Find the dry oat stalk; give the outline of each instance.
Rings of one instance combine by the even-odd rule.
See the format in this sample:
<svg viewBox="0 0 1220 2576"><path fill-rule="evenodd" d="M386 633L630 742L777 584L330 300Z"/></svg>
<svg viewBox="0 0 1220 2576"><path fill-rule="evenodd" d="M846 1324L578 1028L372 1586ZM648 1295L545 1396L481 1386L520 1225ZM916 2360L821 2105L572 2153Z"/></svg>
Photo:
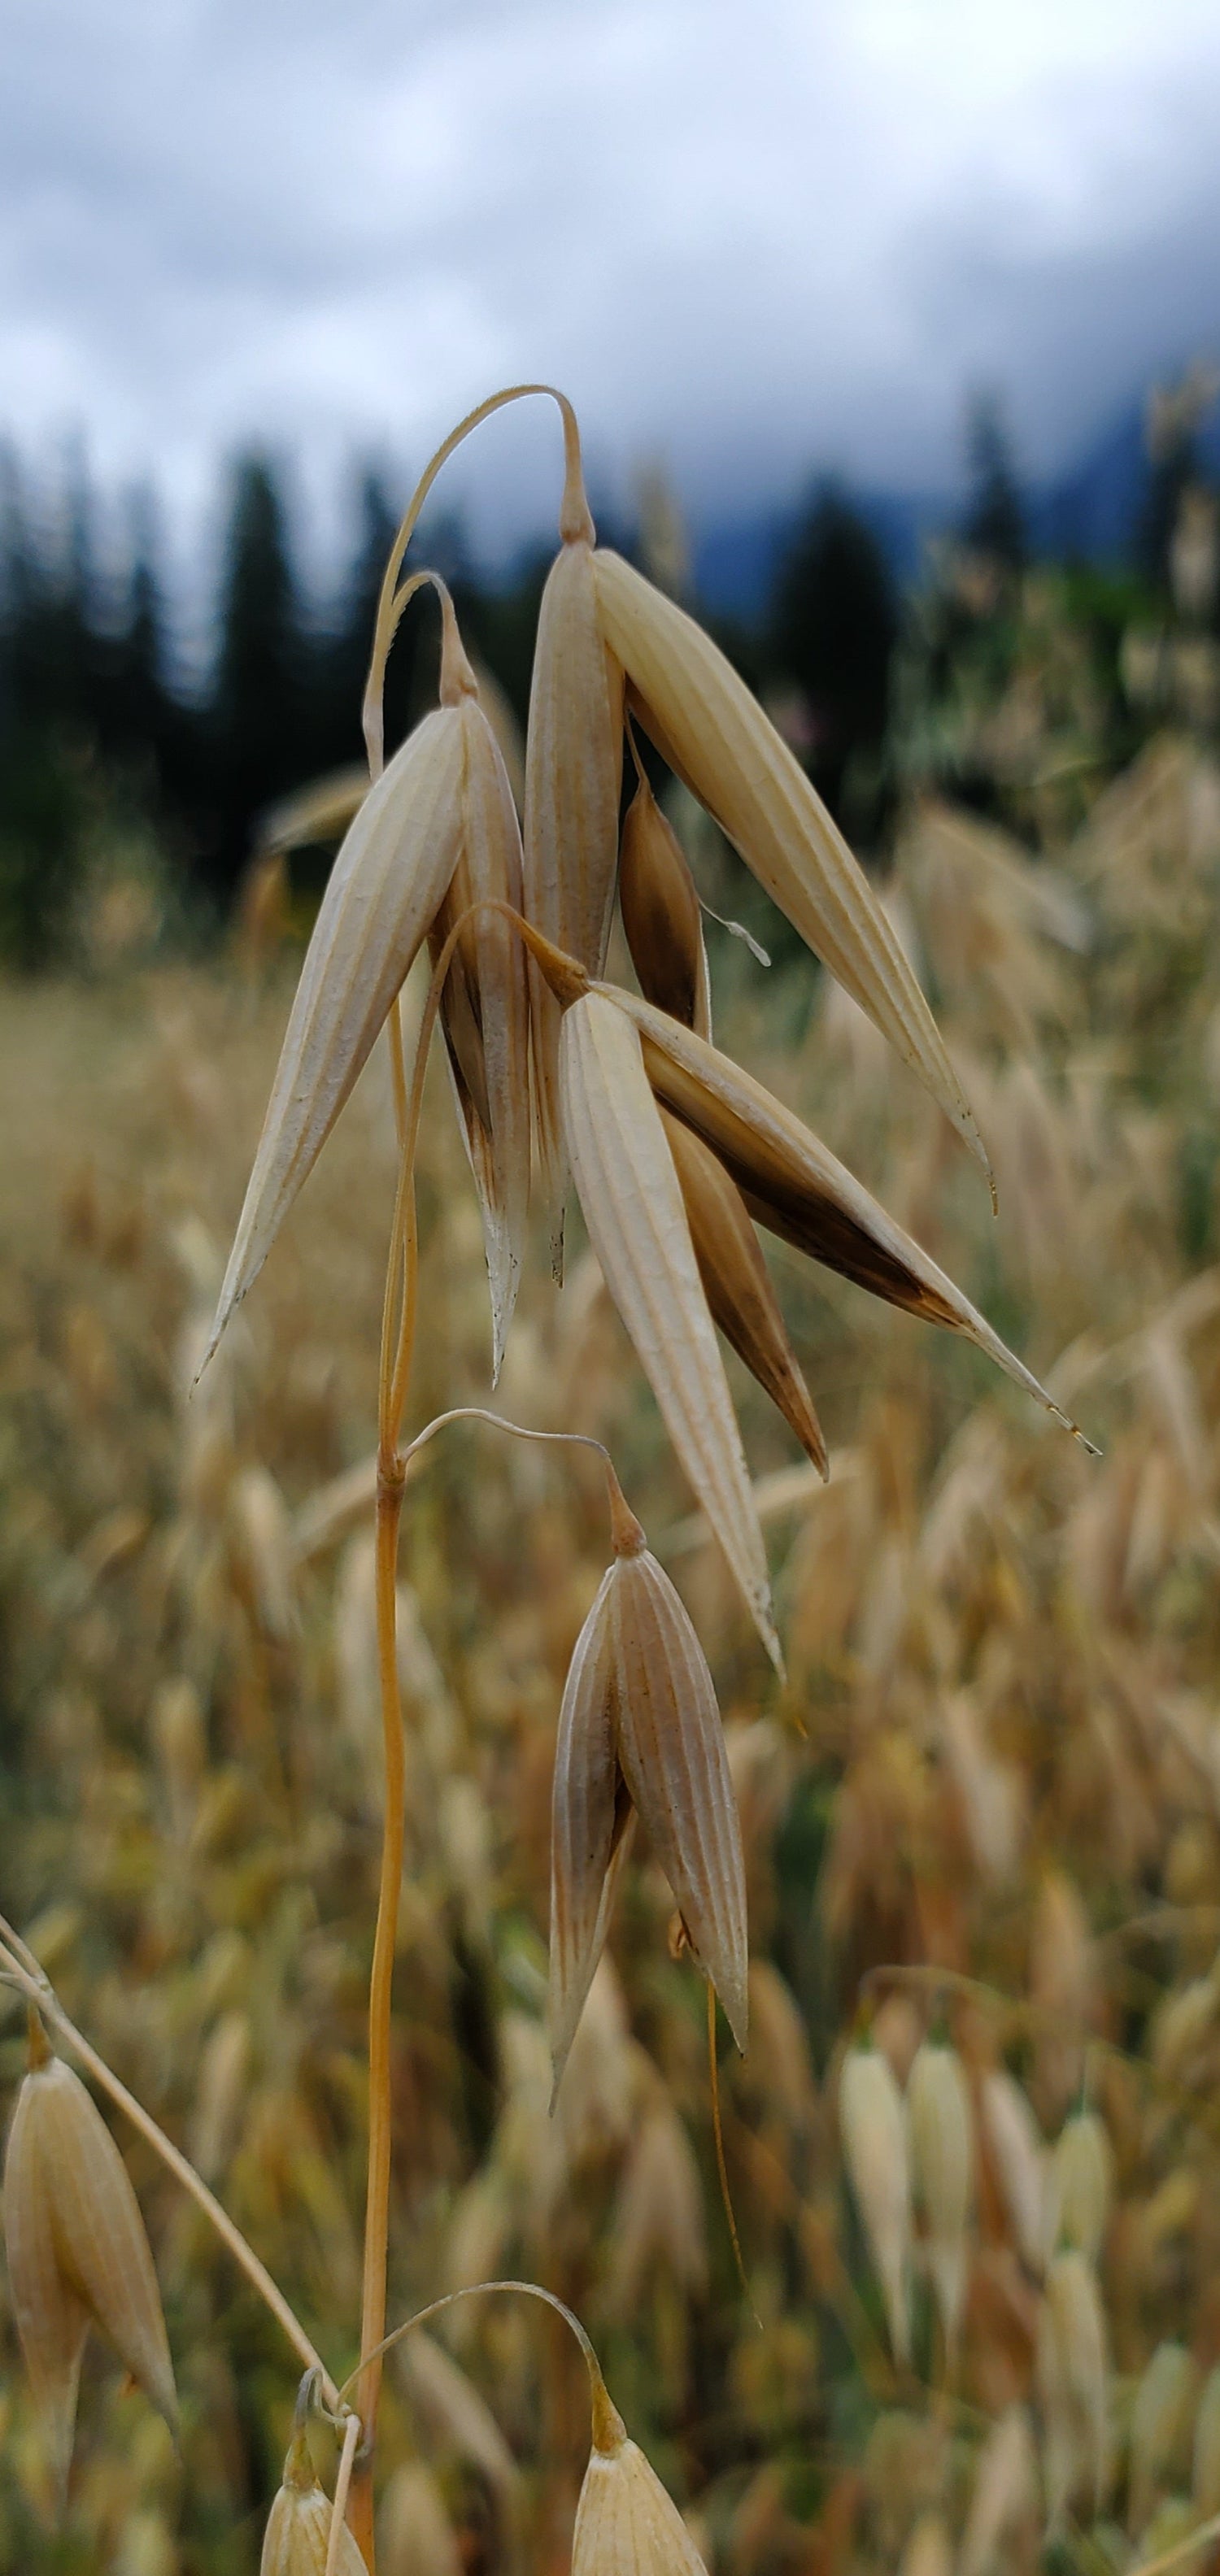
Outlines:
<svg viewBox="0 0 1220 2576"><path fill-rule="evenodd" d="M839 2121L846 2169L861 2216L884 2299L891 2346L896 2361L904 2367L910 2360L909 2276L911 2248L911 2186L908 2111L888 2061L879 2048L868 2045L850 2048L844 2060L839 2087Z"/></svg>
<svg viewBox="0 0 1220 2576"><path fill-rule="evenodd" d="M572 2576L706 2576L702 2560L674 2504L639 2447L627 2437L622 2421L603 2387L595 2387L593 2445L578 2503L572 2548Z"/></svg>
<svg viewBox="0 0 1220 2576"><path fill-rule="evenodd" d="M38 2028L31 2034L31 2064L19 2093L8 2140L4 2181L5 2240L16 2323L37 2401L47 2417L54 2468L61 2493L70 2464L78 2378L88 2325L93 2324L177 2433L177 2399L155 2270L136 2197L118 2149L85 2087L65 2063L51 2055Z"/></svg>
<svg viewBox="0 0 1220 2576"><path fill-rule="evenodd" d="M559 1720L552 1807L551 1947L549 2025L557 2089L604 1940L629 1818L638 1813L675 1896L690 1943L720 1997L738 2045L744 2047L748 2017L745 1877L737 1810L712 1680L691 1622L671 1582L646 1547L643 1533L624 1506L616 1515L615 1556L574 1649Z"/></svg>

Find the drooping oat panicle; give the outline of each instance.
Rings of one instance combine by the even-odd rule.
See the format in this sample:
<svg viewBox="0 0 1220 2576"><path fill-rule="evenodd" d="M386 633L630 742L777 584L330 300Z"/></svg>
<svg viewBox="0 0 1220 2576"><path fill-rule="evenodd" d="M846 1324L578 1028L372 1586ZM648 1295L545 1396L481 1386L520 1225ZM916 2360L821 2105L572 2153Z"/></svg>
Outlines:
<svg viewBox="0 0 1220 2576"><path fill-rule="evenodd" d="M63 2484L70 2456L77 2382L85 2331L92 2322L177 2433L176 2393L155 2269L134 2190L110 2132L80 2079L38 2039L14 2111L5 2164L5 2234L16 2321L36 2394L48 2413L56 2470Z"/></svg>
<svg viewBox="0 0 1220 2576"><path fill-rule="evenodd" d="M619 860L619 903L627 942L646 1000L711 1040L710 988L699 898L684 854L641 769L635 795L624 820Z"/></svg>
<svg viewBox="0 0 1220 2576"><path fill-rule="evenodd" d="M725 658L695 622L610 549L593 556L601 631L630 683L631 702L660 751L713 816L779 907L926 1085L991 1177L986 1152L925 1000L900 943L849 848L795 758Z"/></svg>
<svg viewBox="0 0 1220 2576"><path fill-rule="evenodd" d="M593 2446L579 2497L572 2545L571 2576L706 2576L703 2562L674 2504L639 2447L627 2437L624 2424L600 2384L595 2401Z"/></svg>
<svg viewBox="0 0 1220 2576"><path fill-rule="evenodd" d="M926 2039L915 2056L907 2086L913 2188L926 2223L928 2263L948 2351L955 2352L966 2288L968 2232L974 2189L974 2134L969 2089L960 2058L950 2045Z"/></svg>
<svg viewBox="0 0 1220 2576"><path fill-rule="evenodd" d="M647 1075L659 1101L692 1127L714 1151L740 1190L750 1214L797 1248L904 1310L967 1337L1079 1439L1079 1429L951 1281L799 1119L734 1062L650 1005L617 988L599 985L593 991L611 998L639 1030Z"/></svg>
<svg viewBox="0 0 1220 2576"><path fill-rule="evenodd" d="M770 1275L741 1195L716 1155L680 1120L662 1108L662 1122L680 1185L699 1271L714 1321L788 1422L820 1474L828 1476L828 1458L821 1427L786 1328Z"/></svg>
<svg viewBox="0 0 1220 2576"><path fill-rule="evenodd" d="M562 1017L560 1065L564 1134L586 1223L610 1290L648 1375L675 1451L730 1565L769 1653L779 1663L763 1543L746 1462L675 1168L631 1020L607 987L573 1001Z"/></svg>
<svg viewBox="0 0 1220 2576"><path fill-rule="evenodd" d="M595 533L585 496L575 422L565 410L566 479L560 518L561 549L547 577L540 608L532 673L527 735L524 840L525 914L545 936L596 976L604 966L616 876L623 745L622 677L601 636L593 553ZM537 1126L544 1185L551 1205L557 1270L562 1263L562 1208L567 1175L559 1106L559 1004L532 959L529 970Z"/></svg>
<svg viewBox="0 0 1220 2576"><path fill-rule="evenodd" d="M434 961L450 928L471 906L481 906L460 932L442 993L441 1016L453 1086L482 1214L493 1324L493 1383L497 1381L523 1263L530 1176L529 1011L524 953L518 935L495 902L522 911L522 844L509 778L491 725L469 689L461 699L462 750L459 861L448 893L437 914L429 942Z"/></svg>
<svg viewBox="0 0 1220 2576"><path fill-rule="evenodd" d="M270 2509L260 2561L260 2576L325 2576L332 2517L332 2502L317 2478L303 2433L295 2436L284 2463L283 2480ZM367 2576L365 2561L351 2531L344 2524L338 2536L337 2576Z"/></svg>
<svg viewBox="0 0 1220 2576"><path fill-rule="evenodd" d="M850 2048L843 2062L839 2087L839 2123L845 2164L883 2294L891 2346L896 2362L905 2367L910 2359L909 2277L912 2236L910 2150L907 2108L887 2058L879 2048L870 2044Z"/></svg>
<svg viewBox="0 0 1220 2576"><path fill-rule="evenodd" d="M613 1891L637 1813L669 1882L693 1951L719 1995L738 2045L744 2047L748 2017L746 1893L740 1826L714 1686L691 1621L670 1580L646 1546L644 1533L616 1490L613 1523L615 1555L582 1629L569 1668L560 1715L553 1786L549 2028L557 2089L606 1936Z"/></svg>

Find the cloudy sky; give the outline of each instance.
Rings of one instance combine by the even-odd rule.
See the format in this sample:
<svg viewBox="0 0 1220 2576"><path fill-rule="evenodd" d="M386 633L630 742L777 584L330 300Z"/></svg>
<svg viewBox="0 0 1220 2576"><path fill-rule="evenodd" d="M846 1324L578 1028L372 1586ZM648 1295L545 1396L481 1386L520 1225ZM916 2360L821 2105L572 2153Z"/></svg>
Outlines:
<svg viewBox="0 0 1220 2576"><path fill-rule="evenodd" d="M699 504L781 490L822 462L898 487L941 482L957 472L963 391L978 382L1002 387L1030 471L1063 464L1154 369L1220 345L1220 9L1202 0L631 0L6 0L0 114L0 424L39 448L79 424L98 470L113 480L152 467L172 499L199 508L224 454L253 431L291 445L315 494L356 446L418 461L459 412L497 383L543 374L570 390L606 478L654 455ZM557 434L539 413L495 423L452 485L482 523L529 518L553 487Z"/></svg>

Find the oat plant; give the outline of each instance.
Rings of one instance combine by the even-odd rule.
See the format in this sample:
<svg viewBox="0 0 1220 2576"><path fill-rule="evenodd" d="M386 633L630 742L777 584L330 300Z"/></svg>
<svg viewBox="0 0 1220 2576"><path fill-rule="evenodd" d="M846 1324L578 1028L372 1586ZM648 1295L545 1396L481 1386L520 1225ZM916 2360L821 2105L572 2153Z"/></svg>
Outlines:
<svg viewBox="0 0 1220 2576"><path fill-rule="evenodd" d="M409 1469L422 1446L460 1421L591 1447L606 1475L610 1563L574 1651L558 1717L552 1812L549 2035L558 2091L639 1819L674 1897L677 1942L716 1993L739 2048L747 2046L746 1880L739 1821L712 1678L693 1625L597 1442L460 1406L405 1437L419 1324L415 1161L429 1043L439 1021L461 1140L479 1200L490 1294L492 1383L497 1381L528 1249L531 1186L544 1205L557 1279L573 1194L684 1473L767 1653L782 1672L760 1515L717 1336L730 1340L824 1475L826 1443L758 1243L759 1225L878 1297L970 1340L1071 1430L1076 1427L948 1277L796 1116L714 1043L699 893L644 767L643 739L701 803L822 963L921 1081L991 1181L980 1133L893 925L793 756L719 651L691 618L595 538L573 409L559 394L565 461L557 554L542 595L530 701L522 815L443 581L402 567L427 491L455 446L502 404L551 389L526 385L495 395L459 425L427 467L392 547L377 614L364 712L371 779L334 864L302 970L206 1354L214 1352L383 1030L391 1050L399 1148L381 1334L376 1482L376 1623L385 1771L380 1882L369 1991L367 2182L358 2365L342 2386L213 2195L74 2029L18 1935L4 1931L0 1967L31 2005L30 2063L9 2139L5 2221L17 2319L62 2492L67 2477L81 2348L96 2327L172 2423L175 2390L150 2255L126 2172L88 2092L48 2045L47 2028L141 2128L203 2208L278 2319L305 2372L296 2428L265 2536L267 2576L372 2569L376 2429L387 2330L392 1986L403 1866L405 1773L395 1625L400 1526ZM947 2189L942 2141L962 2128L956 2060L925 2051L908 2115L879 2056L852 2055L842 2091L848 2161L884 2286L893 2352L906 2359L912 2168L930 2216L946 2341L957 2333L968 2162ZM581 2328L571 2319L591 2374L593 2447L574 2532L576 2576L699 2567L668 2495L623 2429ZM385 666L404 607L423 583L433 587L441 620L438 704L386 760L381 719ZM311 2409L330 2414L341 2440L335 2497L320 2488L306 2438ZM423 951L432 973L412 1061L404 1052L398 995ZM639 991L604 980L616 892ZM1044 2370L1057 2369L1073 2256L1053 2286Z"/></svg>

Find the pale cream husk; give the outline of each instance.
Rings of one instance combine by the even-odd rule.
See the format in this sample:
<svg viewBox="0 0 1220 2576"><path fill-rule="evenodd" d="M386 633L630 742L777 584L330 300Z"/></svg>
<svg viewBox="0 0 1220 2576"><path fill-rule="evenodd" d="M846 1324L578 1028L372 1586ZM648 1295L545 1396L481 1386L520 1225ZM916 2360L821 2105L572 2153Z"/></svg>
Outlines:
<svg viewBox="0 0 1220 2576"><path fill-rule="evenodd" d="M524 890L527 917L544 935L596 976L603 969L614 894L622 763L622 681L601 639L591 544L584 534L565 542L549 573L540 608L532 672L527 741L524 847ZM544 1182L557 1218L565 1177L558 1089L559 1007L533 960L529 970L537 1121Z"/></svg>
<svg viewBox="0 0 1220 2576"><path fill-rule="evenodd" d="M282 1221L350 1093L452 879L459 856L465 731L461 706L445 705L432 712L408 737L363 801L336 859L307 949L205 1359L210 1356L230 1314L256 1278Z"/></svg>
<svg viewBox="0 0 1220 2576"><path fill-rule="evenodd" d="M892 2349L896 2360L905 2366L910 2356L909 2275L911 2244L911 2181L907 2109L887 2059L877 2047L851 2048L844 2059L839 2086L839 2123L847 2174L858 2206L883 2294Z"/></svg>
<svg viewBox="0 0 1220 2576"><path fill-rule="evenodd" d="M750 1478L716 1337L696 1261L680 1186L629 1016L608 993L596 990L577 1000L564 1012L561 1030L560 1074L565 1140L588 1229L610 1291L635 1343L681 1465L716 1535L773 1661L781 1660L771 1609L765 1554Z"/></svg>
<svg viewBox="0 0 1220 2576"><path fill-rule="evenodd" d="M572 2545L571 2576L706 2576L704 2565L671 2498L635 2443L622 2437L613 2448L592 2450L579 2498Z"/></svg>
<svg viewBox="0 0 1220 2576"><path fill-rule="evenodd" d="M924 2214L927 2232L927 2256L946 2341L951 2350L955 2346L965 2293L967 2258L967 2233L973 2197L974 2165L973 2126L969 2090L960 2059L951 2047L926 2040L917 2052L908 2081L907 2093L914 2195Z"/></svg>
<svg viewBox="0 0 1220 2576"><path fill-rule="evenodd" d="M744 2047L748 2016L745 1876L738 1815L713 1683L696 1634L670 1580L647 1549L619 1555L606 1574L573 1652L560 1713L553 1788L549 2020L556 2089L604 1943L616 1880L627 1847L625 1793L640 1816L657 1858L666 1873L697 1956L718 1992L738 2044Z"/></svg>
<svg viewBox="0 0 1220 2576"><path fill-rule="evenodd" d="M905 953L856 860L794 757L731 666L702 630L611 550L599 550L594 558L601 629L639 699L642 720L677 773L703 802L776 903L931 1091L990 1175L990 1166L974 1120Z"/></svg>
<svg viewBox="0 0 1220 2576"><path fill-rule="evenodd" d="M6 2161L6 2233L19 2327L24 2313L31 2330L31 2376L41 2381L51 2411L57 2456L61 2459L66 2425L69 2441L80 2352L78 2333L81 2312L105 2335L126 2367L176 2432L177 2400L155 2268L134 2190L116 2144L85 2087L67 2065L55 2057L28 2072L21 2089ZM59 2296L50 2287L49 2260L58 2274Z"/></svg>
<svg viewBox="0 0 1220 2576"><path fill-rule="evenodd" d="M274 2498L267 2523L260 2561L260 2576L325 2576L332 2517L332 2501L317 2481L309 2483L300 2445L295 2445L285 2466L285 2481ZM338 2536L336 2566L338 2576L367 2576L364 2558L349 2528L344 2524Z"/></svg>

